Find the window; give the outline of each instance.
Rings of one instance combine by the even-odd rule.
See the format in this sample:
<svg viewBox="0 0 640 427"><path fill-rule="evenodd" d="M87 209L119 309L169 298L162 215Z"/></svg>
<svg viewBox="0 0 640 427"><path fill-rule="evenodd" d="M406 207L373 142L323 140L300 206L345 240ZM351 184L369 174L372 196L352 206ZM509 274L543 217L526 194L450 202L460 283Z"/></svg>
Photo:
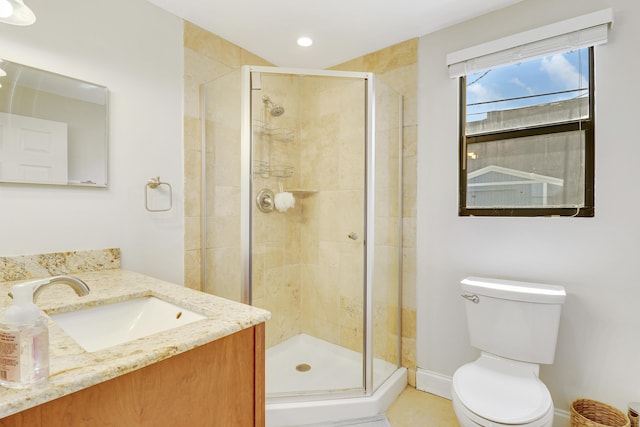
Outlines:
<svg viewBox="0 0 640 427"><path fill-rule="evenodd" d="M448 54L446 58L450 77L459 79L460 106L459 215L464 216L594 216L594 48L607 43L609 30L613 22L613 9L604 9L473 46Z"/></svg>
<svg viewBox="0 0 640 427"><path fill-rule="evenodd" d="M593 46L569 50L509 65L498 66L460 76L460 171L459 214L463 216L475 215L506 216L594 216L594 72Z"/></svg>

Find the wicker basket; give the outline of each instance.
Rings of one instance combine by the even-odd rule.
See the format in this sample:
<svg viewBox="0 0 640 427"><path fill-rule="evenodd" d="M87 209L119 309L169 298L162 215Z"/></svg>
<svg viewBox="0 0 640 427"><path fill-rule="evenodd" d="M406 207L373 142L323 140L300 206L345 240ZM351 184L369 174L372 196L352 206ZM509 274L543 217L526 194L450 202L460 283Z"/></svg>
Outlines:
<svg viewBox="0 0 640 427"><path fill-rule="evenodd" d="M596 401L588 399L576 399L571 406L571 427L630 427L630 421L628 416L619 410L609 405Z"/></svg>

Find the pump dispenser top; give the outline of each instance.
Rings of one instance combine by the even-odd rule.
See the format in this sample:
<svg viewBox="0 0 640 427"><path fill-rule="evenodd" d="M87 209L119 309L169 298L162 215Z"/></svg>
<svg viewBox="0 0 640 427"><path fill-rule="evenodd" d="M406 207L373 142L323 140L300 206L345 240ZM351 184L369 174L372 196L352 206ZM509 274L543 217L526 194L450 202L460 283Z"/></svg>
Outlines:
<svg viewBox="0 0 640 427"><path fill-rule="evenodd" d="M33 300L33 295L36 288L47 280L38 280L12 286L11 291L13 298L13 303L7 310L4 315L4 323L12 325L27 325L35 323L40 316L40 312Z"/></svg>

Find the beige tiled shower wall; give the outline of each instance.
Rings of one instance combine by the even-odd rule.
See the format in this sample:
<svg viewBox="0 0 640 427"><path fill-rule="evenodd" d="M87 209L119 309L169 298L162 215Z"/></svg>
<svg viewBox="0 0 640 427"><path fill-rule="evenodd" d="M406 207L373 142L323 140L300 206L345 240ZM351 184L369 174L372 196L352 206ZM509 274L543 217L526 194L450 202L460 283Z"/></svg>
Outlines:
<svg viewBox="0 0 640 427"><path fill-rule="evenodd" d="M210 197L208 211L213 216L206 221L208 234L217 238L208 239L208 260L210 275L206 284L202 283L201 270L201 153L202 127L200 109L200 85L219 79L221 83L227 78L233 79L233 72L239 70L242 65L272 65L262 59L235 45L184 20L184 128L185 192L185 286L236 298L240 288L240 262L239 211L239 161L228 161L240 147L239 137L234 143L205 147L208 153L208 189L214 196ZM225 138L231 140L235 137L233 123L228 123ZM207 132L218 128L207 123ZM231 99L239 104L240 93ZM218 283L223 289L211 289ZM233 111L233 106L229 106L228 111ZM235 130L240 126L239 120Z"/></svg>
<svg viewBox="0 0 640 427"><path fill-rule="evenodd" d="M272 317L266 326L266 343L267 349L301 332L301 291L300 264L302 257L301 234L303 203L296 199L295 207L282 212L274 211L267 213L259 211L256 204L252 204L253 215L252 280L253 304L271 311ZM253 200L261 189L271 190L274 194L278 194L280 183L285 191L300 188L300 138L299 111L300 100L298 78L294 76L262 73L259 78L262 90L254 90L252 98L253 136ZM273 116L269 113L270 109L263 101L262 96L267 96L275 103L286 109L283 115Z"/></svg>
<svg viewBox="0 0 640 427"><path fill-rule="evenodd" d="M363 352L364 250L362 237L364 229L365 136L364 131L365 104L363 79L328 78L324 77L305 77L302 90L301 139L301 188L317 191L302 201L305 219L301 230L304 241L304 255L301 279L302 327L304 333L359 352ZM346 237L352 232L359 233L359 238L355 240Z"/></svg>
<svg viewBox="0 0 640 427"><path fill-rule="evenodd" d="M403 232L402 335L402 365L409 369L409 383L415 386L416 358L416 205L417 174L416 163L417 141L417 73L418 39L411 39L396 45L366 55L336 66L331 69L341 70L374 72L377 76L403 96Z"/></svg>

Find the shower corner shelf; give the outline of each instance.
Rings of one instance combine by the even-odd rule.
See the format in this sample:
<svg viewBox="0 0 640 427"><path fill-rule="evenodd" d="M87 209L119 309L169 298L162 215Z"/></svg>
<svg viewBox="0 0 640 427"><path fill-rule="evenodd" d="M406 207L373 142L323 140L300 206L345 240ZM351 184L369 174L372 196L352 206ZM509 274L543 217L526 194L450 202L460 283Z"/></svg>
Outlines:
<svg viewBox="0 0 640 427"><path fill-rule="evenodd" d="M292 142L295 137L295 132L292 130L284 128L276 128L271 125L264 122L257 120L253 121L254 128L256 128L265 135L271 137L275 140L282 142Z"/></svg>
<svg viewBox="0 0 640 427"><path fill-rule="evenodd" d="M295 196L302 199L302 198L306 198L316 194L317 192L318 194L318 190L312 189L288 189L287 191L294 194L294 196Z"/></svg>
<svg viewBox="0 0 640 427"><path fill-rule="evenodd" d="M271 165L266 162L254 162L253 171L254 174L259 175L265 178L271 177L276 178L288 178L293 175L294 169L292 166L284 165Z"/></svg>

